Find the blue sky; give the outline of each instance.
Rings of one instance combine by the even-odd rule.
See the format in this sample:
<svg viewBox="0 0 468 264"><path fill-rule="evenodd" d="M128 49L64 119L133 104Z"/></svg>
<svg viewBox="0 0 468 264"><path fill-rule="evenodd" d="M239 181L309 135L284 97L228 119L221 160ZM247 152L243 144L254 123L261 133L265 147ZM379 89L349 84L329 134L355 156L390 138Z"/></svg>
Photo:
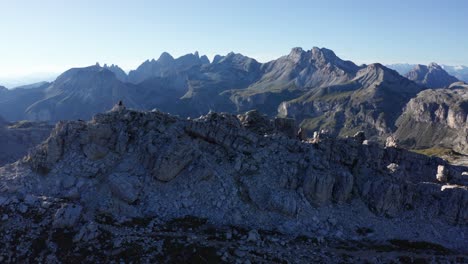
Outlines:
<svg viewBox="0 0 468 264"><path fill-rule="evenodd" d="M0 76L9 76L39 72L61 72L70 67L90 65L96 62L117 64L128 70L136 67L146 59L157 58L165 50L176 56L197 51L210 57L216 54L225 54L231 51L239 52L262 61L267 61L288 53L292 47L300 46L308 50L314 46L331 48L341 57L360 63L380 62L385 63L407 62L412 63L428 63L434 61L440 63L457 65L461 64L468 65L468 53L466 49L468 42L468 1L453 0L437 1L430 0L382 1L373 0L281 1L240 0L232 1L182 1L178 0L164 1L78 0L74 1L34 0L0 0Z"/></svg>

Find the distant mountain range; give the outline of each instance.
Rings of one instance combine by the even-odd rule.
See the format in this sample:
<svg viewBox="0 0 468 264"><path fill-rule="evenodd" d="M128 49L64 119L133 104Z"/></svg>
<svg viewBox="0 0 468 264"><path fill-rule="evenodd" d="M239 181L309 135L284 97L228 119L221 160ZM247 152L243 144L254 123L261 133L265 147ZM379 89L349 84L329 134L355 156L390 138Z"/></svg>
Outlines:
<svg viewBox="0 0 468 264"><path fill-rule="evenodd" d="M446 71L446 72L460 80L466 82L468 82L468 67L466 66L458 66L440 65L440 67ZM415 68L418 64L390 64L386 66L397 71L402 75L405 75Z"/></svg>
<svg viewBox="0 0 468 264"><path fill-rule="evenodd" d="M52 81L60 74L58 73L51 72L43 73L38 73L19 75L12 76L6 75L1 72L0 73L0 86L4 86L10 89L17 87L28 85L35 83L43 82L47 81L48 82Z"/></svg>
<svg viewBox="0 0 468 264"><path fill-rule="evenodd" d="M424 95L421 91L431 88L444 91L460 80L446 72L448 68L434 63L429 65L390 65L399 72L380 64L360 65L341 59L330 49L313 47L310 51L294 47L289 54L267 63L261 63L252 58L236 53L215 56L212 62L205 56L200 56L197 52L176 58L165 52L156 60L147 60L128 74L116 65L95 65L83 68L73 68L63 73L52 82L44 82L9 90L0 88L0 115L10 121L27 120L54 122L73 119L89 119L96 113L107 111L121 99L128 108L141 109L156 109L186 117L196 117L210 111L238 113L256 109L270 116L293 117L309 132L325 129L334 135L347 136L363 130L369 138L380 141L399 130L404 123L401 118L402 114L408 114L408 103ZM399 133L409 142L408 137L417 134ZM434 108L428 107L423 110L429 113ZM412 147L420 147L412 142Z"/></svg>

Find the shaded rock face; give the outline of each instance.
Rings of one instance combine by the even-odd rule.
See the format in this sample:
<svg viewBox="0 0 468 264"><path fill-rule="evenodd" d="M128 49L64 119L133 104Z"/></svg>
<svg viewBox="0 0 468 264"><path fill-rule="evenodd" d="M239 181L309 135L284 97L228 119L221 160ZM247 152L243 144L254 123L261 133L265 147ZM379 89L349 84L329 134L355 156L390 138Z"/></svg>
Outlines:
<svg viewBox="0 0 468 264"><path fill-rule="evenodd" d="M316 206L332 203L346 202L352 199L361 199L376 211L395 215L401 212L407 204L416 205L411 197L416 191L413 187L423 181L436 183L437 166L444 161L424 157L395 148L381 149L371 145L362 145L362 140L351 138L336 145L333 139L322 139L318 145L300 143L291 132L290 126L271 121L256 111L237 116L213 113L195 120L180 120L158 112L138 112L122 110L98 115L90 122L73 122L59 123L49 138L24 160L33 170L52 178L60 172L63 165L78 168L69 174L79 178L97 178L110 173L108 177L110 193L128 204L133 203L141 193L149 192L141 183L151 181L161 188L167 183L186 177L229 177L243 187L239 191L248 197L255 205L268 211L275 208L279 211L292 212L300 201L295 198L285 198L286 204L277 203L283 199L274 198L276 191L287 197L294 197L296 188L301 188L309 203ZM452 180L461 181L461 170L455 167L446 166L443 173L455 175ZM61 193L61 189L53 188L48 191ZM403 169L410 163L412 167L410 171ZM389 164L396 164L396 168L389 170ZM262 187L268 182L269 192ZM219 160L215 165L208 160ZM81 195L92 195L85 190Z"/></svg>
<svg viewBox="0 0 468 264"><path fill-rule="evenodd" d="M341 83L345 83L354 78L357 72L360 68L350 61L345 61L337 57L334 52L325 48L319 48L315 47L310 50L306 51L301 48L293 48L289 55L281 57L276 60L261 65L259 70L261 75L246 88L229 92L231 102L235 104L238 111L246 111L252 109L258 109L270 115L274 115L277 110L278 105L284 102L298 97L309 91L322 87Z"/></svg>
<svg viewBox="0 0 468 264"><path fill-rule="evenodd" d="M108 66L107 64L104 64L103 68L108 70L114 73L117 79L123 82L126 82L128 79L128 77L124 70L122 69L117 65L111 64L113 65Z"/></svg>
<svg viewBox="0 0 468 264"><path fill-rule="evenodd" d="M34 147L43 141L49 136L53 126L46 123L31 122L27 121L13 122L8 122L0 118L0 166L17 161L19 159L27 154L29 149Z"/></svg>
<svg viewBox="0 0 468 264"><path fill-rule="evenodd" d="M335 85L311 91L296 99L281 103L278 109L279 115L294 118L302 122L301 126L309 130L316 131L327 129L333 134L343 136L351 136L360 131L364 131L369 138L383 141L395 128L395 123L406 103L420 91L421 87L399 75L398 73L379 64L372 64L360 70L355 78L348 83Z"/></svg>
<svg viewBox="0 0 468 264"><path fill-rule="evenodd" d="M443 68L435 63L432 63L427 66L423 65L417 65L409 72L404 76L409 79L425 87L430 88L442 88L447 87L452 84L459 81L456 77L452 76L446 72Z"/></svg>
<svg viewBox="0 0 468 264"><path fill-rule="evenodd" d="M467 138L468 91L467 86L461 83L455 83L447 89L426 90L418 94L417 97L409 101L404 111L397 121L397 129L394 136L406 147L421 148L440 147L453 149L458 152L464 153L468 153Z"/></svg>
<svg viewBox="0 0 468 264"><path fill-rule="evenodd" d="M338 139L325 136L312 145L290 136L290 122L269 120L256 111L237 116L224 113L211 113L196 119L182 119L159 112L141 112L122 109L97 115L89 122L79 121L59 122L50 137L20 162L1 167L0 208L16 197L26 197L19 207L7 216L16 219L24 212L42 212L38 217L43 226L51 225L50 232L66 229L74 235L69 239L81 242L96 239L106 230L91 224L111 218L123 223L128 219L158 219L166 221L187 215L205 219L215 226L227 225L268 230L278 230L284 233L350 239L356 235L356 226L367 226L377 230L374 239L381 241L392 239L420 240L443 245L453 249L462 249L466 241L462 234L468 223L468 216L465 209L468 204L467 180L461 173L467 168L451 166L441 159L431 158L396 148L383 149L371 144L363 145L362 138ZM447 182L438 182L437 177L439 165L444 167ZM450 235L439 236L432 232L435 223L439 232ZM253 231L250 240L259 239ZM416 225L418 234L410 232ZM90 150L89 145L97 146Z"/></svg>

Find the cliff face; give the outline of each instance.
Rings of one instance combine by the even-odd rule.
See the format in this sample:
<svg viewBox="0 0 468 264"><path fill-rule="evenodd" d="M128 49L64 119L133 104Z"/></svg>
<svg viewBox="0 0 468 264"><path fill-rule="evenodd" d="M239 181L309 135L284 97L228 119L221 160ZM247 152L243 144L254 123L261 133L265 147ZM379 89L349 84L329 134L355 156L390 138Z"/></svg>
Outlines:
<svg viewBox="0 0 468 264"><path fill-rule="evenodd" d="M0 241L9 245L15 238L7 234L21 227L16 223L30 223L29 242L49 232L53 240L55 232L65 229L76 237L76 248L103 238L95 234L107 229L109 222L124 223L130 219L158 219L163 222L186 216L202 218L217 227L227 225L267 230L278 230L283 233L349 240L357 235L356 227L374 231L371 239L382 242L394 239L431 242L455 250L462 249L467 239L460 235L468 223L468 193L462 167L449 166L444 161L393 148L383 149L363 141L362 136L346 139L334 139L323 135L314 143L301 142L295 138L296 127L293 120L278 118L273 121L254 112L239 116L213 113L192 120L182 119L158 112L137 112L118 107L112 112L97 115L90 121L59 122L49 138L20 162L0 168L1 186L0 201L6 201L8 216ZM124 229L113 223L113 234L106 231L107 241L124 235ZM147 231L134 229L135 234L145 235ZM432 231L436 224L439 235ZM418 233L410 232L417 226ZM49 207L40 207L47 202Z"/></svg>
<svg viewBox="0 0 468 264"><path fill-rule="evenodd" d="M468 103L468 86L462 83L455 83L447 89L427 90L422 92L408 103L403 113L397 122L398 128L395 133L396 137L405 145L411 147L422 148L439 147L450 148L463 153L468 153L468 145L467 138L468 134L467 125Z"/></svg>
<svg viewBox="0 0 468 264"><path fill-rule="evenodd" d="M325 87L311 91L296 99L284 102L278 108L279 115L292 117L298 120L303 120L302 126L311 130L327 129L334 134L342 136L349 136L361 130L365 131L368 136L380 140L393 131L395 127L395 122L402 111L406 103L420 91L421 87L401 76L396 72L378 64L372 64L360 70L355 78L347 83Z"/></svg>

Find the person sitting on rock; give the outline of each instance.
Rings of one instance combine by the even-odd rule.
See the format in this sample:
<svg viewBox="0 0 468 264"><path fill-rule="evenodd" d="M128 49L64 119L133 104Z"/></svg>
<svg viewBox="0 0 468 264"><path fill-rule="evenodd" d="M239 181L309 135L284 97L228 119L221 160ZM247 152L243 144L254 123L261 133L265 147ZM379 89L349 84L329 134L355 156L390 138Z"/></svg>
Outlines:
<svg viewBox="0 0 468 264"><path fill-rule="evenodd" d="M304 130L303 131L302 127L300 127L297 133L297 139L301 141L306 139L306 134Z"/></svg>
<svg viewBox="0 0 468 264"><path fill-rule="evenodd" d="M115 105L114 106L111 110L111 112L120 111L125 110L126 108L123 103L122 100L118 100L120 101Z"/></svg>

